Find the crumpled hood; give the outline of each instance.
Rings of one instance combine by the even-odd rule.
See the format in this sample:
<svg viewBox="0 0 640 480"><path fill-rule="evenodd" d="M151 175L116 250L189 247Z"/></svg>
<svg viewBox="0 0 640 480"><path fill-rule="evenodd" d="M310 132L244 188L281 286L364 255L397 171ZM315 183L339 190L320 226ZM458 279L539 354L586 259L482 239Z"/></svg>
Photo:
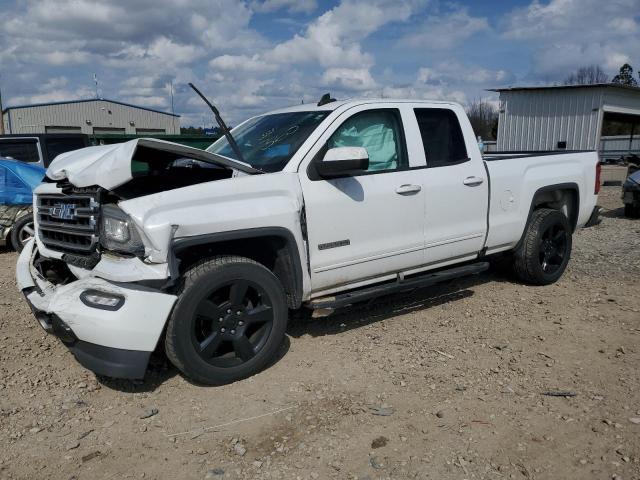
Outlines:
<svg viewBox="0 0 640 480"><path fill-rule="evenodd" d="M107 189L112 189L125 183L132 178L131 165L131 159L137 147L139 138L125 143L90 147L64 153L56 157L47 169L46 176L53 180L61 180L66 179L76 187L84 187L99 185Z"/></svg>
<svg viewBox="0 0 640 480"><path fill-rule="evenodd" d="M120 186L132 179L132 172L131 163L136 151L139 146L160 151L167 152L206 162L223 166L246 173L254 173L259 172L248 165L222 156L191 147L158 139L144 138L139 138L124 143L109 145L89 147L61 154L55 158L49 167L46 174L50 179L58 181L66 179L73 185L77 187L85 187L97 185L109 190Z"/></svg>

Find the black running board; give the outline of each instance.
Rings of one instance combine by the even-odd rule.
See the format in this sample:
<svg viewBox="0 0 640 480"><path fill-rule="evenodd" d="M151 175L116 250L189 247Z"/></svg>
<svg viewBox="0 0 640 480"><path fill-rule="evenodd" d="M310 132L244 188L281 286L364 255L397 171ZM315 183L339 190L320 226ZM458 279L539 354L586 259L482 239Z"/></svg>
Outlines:
<svg viewBox="0 0 640 480"><path fill-rule="evenodd" d="M426 287L450 280L466 276L478 274L489 269L489 262L477 262L477 263L456 267L432 273L427 273L419 276L397 281L393 283L381 284L331 296L321 297L310 301L307 306L313 309L324 309L333 310L337 308L345 307L359 302L380 296Z"/></svg>

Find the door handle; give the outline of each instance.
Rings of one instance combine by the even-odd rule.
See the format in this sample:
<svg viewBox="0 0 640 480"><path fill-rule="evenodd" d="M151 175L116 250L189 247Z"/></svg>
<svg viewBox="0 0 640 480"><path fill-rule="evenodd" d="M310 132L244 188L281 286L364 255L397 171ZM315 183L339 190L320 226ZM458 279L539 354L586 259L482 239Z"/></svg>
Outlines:
<svg viewBox="0 0 640 480"><path fill-rule="evenodd" d="M467 186L471 186L471 187L480 185L483 183L484 179L480 177L471 176L464 179L463 184Z"/></svg>
<svg viewBox="0 0 640 480"><path fill-rule="evenodd" d="M417 193L421 191L421 185L405 184L403 185L402 185L396 189L396 193L397 193L401 195L408 195Z"/></svg>

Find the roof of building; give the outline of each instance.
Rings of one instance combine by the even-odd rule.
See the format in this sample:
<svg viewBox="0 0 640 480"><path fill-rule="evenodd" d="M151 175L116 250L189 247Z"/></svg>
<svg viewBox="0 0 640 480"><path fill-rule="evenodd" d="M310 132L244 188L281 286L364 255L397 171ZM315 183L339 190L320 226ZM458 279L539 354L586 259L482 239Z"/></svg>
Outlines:
<svg viewBox="0 0 640 480"><path fill-rule="evenodd" d="M2 112L3 114L9 110L16 109L57 105L71 104L93 102L101 101L125 106L153 112L176 117L180 117L180 115L175 114L154 109L135 105L123 102L102 98L97 99L85 99L64 101L44 103L29 104L12 106L5 108Z"/></svg>
<svg viewBox="0 0 640 480"><path fill-rule="evenodd" d="M568 85L535 86L509 87L502 88L488 89L487 91L497 92L516 91L550 90L555 89L568 89L591 88L602 88L623 89L633 91L640 93L640 87L626 85L614 83L598 83L594 84Z"/></svg>

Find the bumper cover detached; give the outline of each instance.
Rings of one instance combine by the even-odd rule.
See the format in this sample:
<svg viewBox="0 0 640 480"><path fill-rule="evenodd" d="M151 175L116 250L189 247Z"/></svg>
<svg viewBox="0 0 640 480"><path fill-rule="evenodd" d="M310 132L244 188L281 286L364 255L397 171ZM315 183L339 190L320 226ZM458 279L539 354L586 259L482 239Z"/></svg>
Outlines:
<svg viewBox="0 0 640 480"><path fill-rule="evenodd" d="M112 377L138 379L144 377L151 352L154 350L175 301L175 296L133 284L118 284L94 277L89 277L63 285L54 285L43 277L33 265L37 251L33 239L25 247L18 261L16 272L17 282L40 325L48 332L57 336L72 352L80 364L98 374ZM83 293L99 291L125 299L117 309L88 304L83 297Z"/></svg>

